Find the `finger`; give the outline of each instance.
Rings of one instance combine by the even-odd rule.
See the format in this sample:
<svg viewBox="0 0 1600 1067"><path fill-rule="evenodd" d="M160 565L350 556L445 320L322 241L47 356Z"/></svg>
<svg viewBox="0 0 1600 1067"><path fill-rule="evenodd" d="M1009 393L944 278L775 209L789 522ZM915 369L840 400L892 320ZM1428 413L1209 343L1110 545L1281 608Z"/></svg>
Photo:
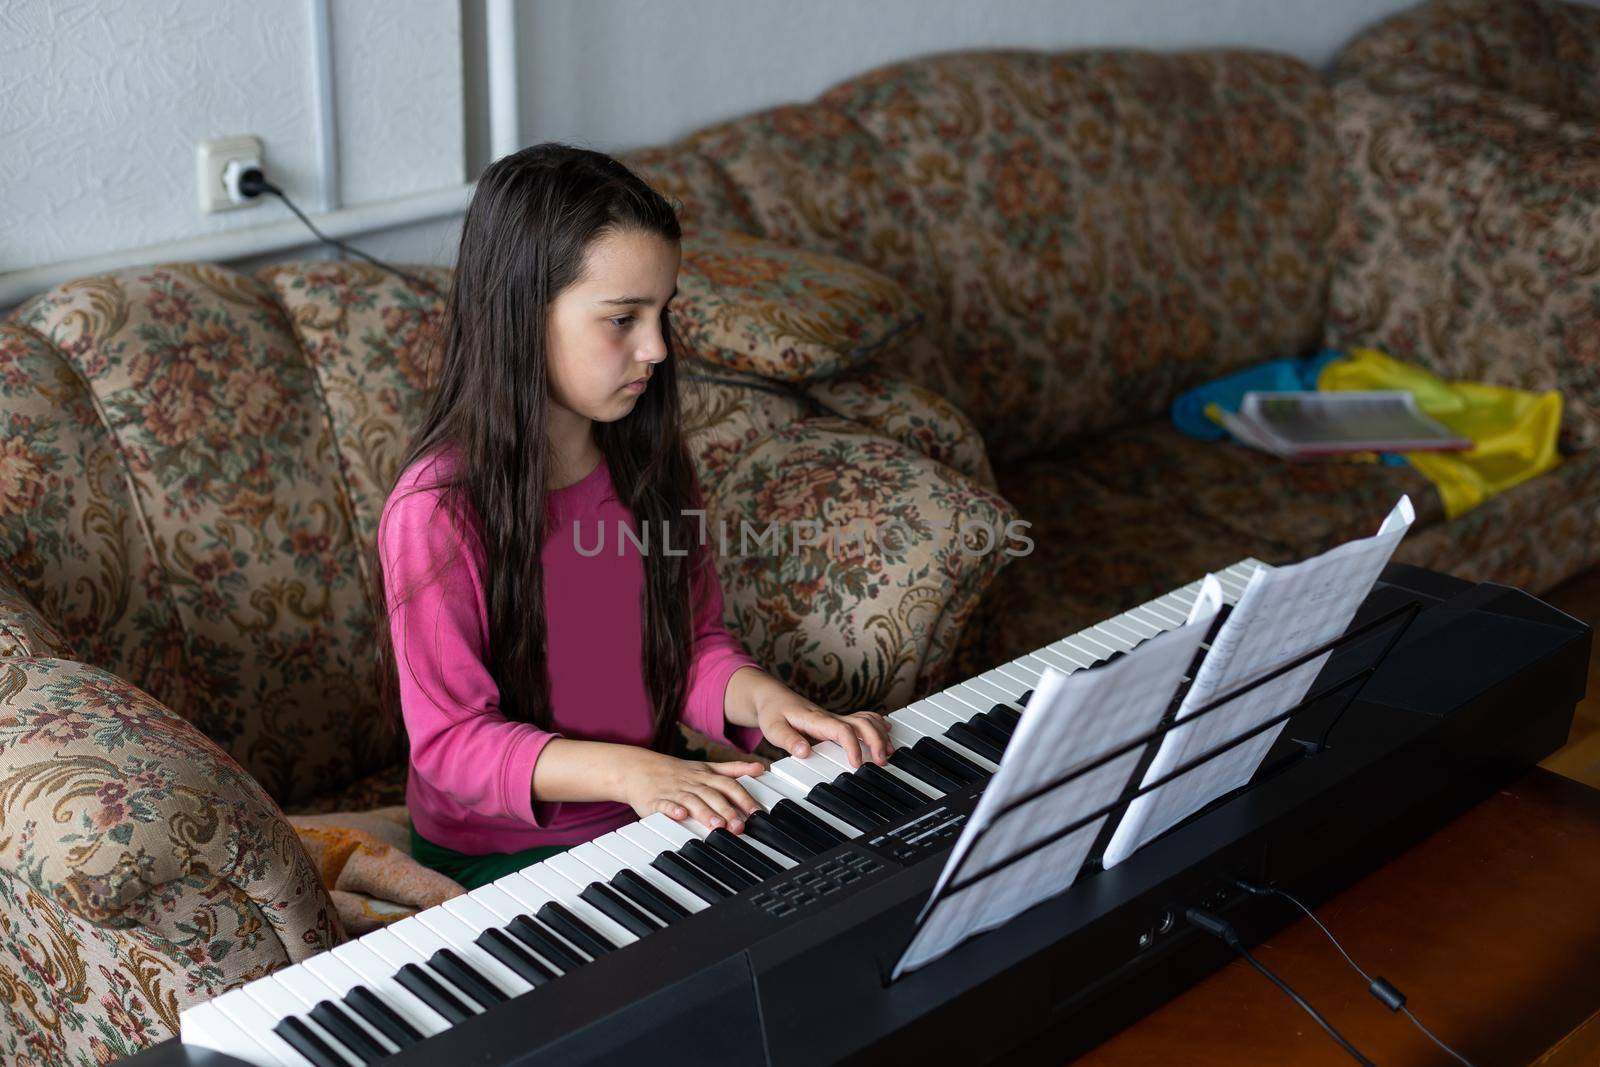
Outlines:
<svg viewBox="0 0 1600 1067"><path fill-rule="evenodd" d="M749 761L729 761L709 762L705 765L717 774L726 776L730 778L737 778L743 775L758 776L765 768L765 764L756 760Z"/></svg>
<svg viewBox="0 0 1600 1067"><path fill-rule="evenodd" d="M806 738L785 719L778 719L769 726L766 731L767 740L797 758L804 758L810 754L810 746Z"/></svg>
<svg viewBox="0 0 1600 1067"><path fill-rule="evenodd" d="M872 760L881 767L887 760L887 738L880 725L868 717L853 718L857 733L870 753Z"/></svg>
<svg viewBox="0 0 1600 1067"><path fill-rule="evenodd" d="M678 796L679 801L688 809L689 816L706 827L714 829L723 825L723 820L693 787Z"/></svg>
<svg viewBox="0 0 1600 1067"><path fill-rule="evenodd" d="M736 833L742 832L742 821L762 808L737 781L729 778L716 778L712 782L735 807L737 812L734 822L730 822L729 829Z"/></svg>
<svg viewBox="0 0 1600 1067"><path fill-rule="evenodd" d="M672 800L663 799L655 802L655 810L675 820L681 820L688 817L687 809Z"/></svg>
<svg viewBox="0 0 1600 1067"><path fill-rule="evenodd" d="M722 792L721 785L726 779L710 776L693 787L696 793L713 813L713 821L704 824L713 829L730 827L734 822L743 822L743 814L727 795Z"/></svg>
<svg viewBox="0 0 1600 1067"><path fill-rule="evenodd" d="M835 741L844 750L852 769L860 768L862 759L862 752L860 742L852 723L841 717L825 712L818 711L806 722L816 735Z"/></svg>

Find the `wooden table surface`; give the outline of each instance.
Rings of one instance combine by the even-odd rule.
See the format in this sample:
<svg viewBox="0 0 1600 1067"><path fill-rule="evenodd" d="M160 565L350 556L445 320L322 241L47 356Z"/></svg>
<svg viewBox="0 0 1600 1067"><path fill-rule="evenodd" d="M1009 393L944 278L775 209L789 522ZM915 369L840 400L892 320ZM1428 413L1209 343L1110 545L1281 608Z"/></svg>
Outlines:
<svg viewBox="0 0 1600 1067"><path fill-rule="evenodd" d="M1600 1064L1600 792L1537 767L1314 910L1365 971L1396 984L1419 1019L1478 1066L1539 1063L1541 1067ZM1235 1066L1246 1064L1338 1065L1355 1062L1292 1001L1242 960L1235 961L1074 1062L1081 1065ZM1391 1067L1456 1063L1397 1013L1384 1008L1316 926L1304 917L1253 950L1375 1064Z"/></svg>

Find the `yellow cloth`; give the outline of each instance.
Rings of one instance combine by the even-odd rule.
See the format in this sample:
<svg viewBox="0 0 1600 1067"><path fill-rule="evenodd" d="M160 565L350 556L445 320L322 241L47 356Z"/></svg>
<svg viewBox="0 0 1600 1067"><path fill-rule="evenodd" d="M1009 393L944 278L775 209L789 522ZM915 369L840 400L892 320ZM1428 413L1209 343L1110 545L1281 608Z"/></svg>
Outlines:
<svg viewBox="0 0 1600 1067"><path fill-rule="evenodd" d="M1453 518L1473 508L1488 497L1556 467L1560 461L1556 446L1562 411L1561 395L1554 389L1540 393L1484 383L1444 381L1423 368L1401 362L1371 348L1351 348L1346 359L1330 362L1318 376L1318 390L1357 390L1404 389L1413 393L1421 410L1476 444L1466 452L1408 452L1403 456L1438 488L1447 516Z"/></svg>

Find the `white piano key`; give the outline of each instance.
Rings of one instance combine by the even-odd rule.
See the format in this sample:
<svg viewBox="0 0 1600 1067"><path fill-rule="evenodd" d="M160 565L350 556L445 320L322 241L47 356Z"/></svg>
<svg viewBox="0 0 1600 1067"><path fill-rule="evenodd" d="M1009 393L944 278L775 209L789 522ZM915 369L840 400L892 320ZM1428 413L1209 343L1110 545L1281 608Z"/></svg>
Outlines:
<svg viewBox="0 0 1600 1067"><path fill-rule="evenodd" d="M1159 601L1153 601L1131 610L1130 616L1162 632L1175 628L1183 624L1184 618L1173 611L1161 605Z"/></svg>
<svg viewBox="0 0 1600 1067"><path fill-rule="evenodd" d="M1029 656L1047 664L1056 670L1064 674L1069 674L1082 669L1086 666L1070 658L1057 650L1047 647L1035 651Z"/></svg>
<svg viewBox="0 0 1600 1067"><path fill-rule="evenodd" d="M526 908L496 885L489 883L478 887L465 895L445 901L441 906L460 916L468 910L483 909L495 915L502 926L519 915L526 913Z"/></svg>
<svg viewBox="0 0 1600 1067"><path fill-rule="evenodd" d="M934 696L900 710L896 715L915 715L937 724L946 729L953 725L967 722L978 710L968 704L945 697L941 693Z"/></svg>
<svg viewBox="0 0 1600 1067"><path fill-rule="evenodd" d="M1137 636L1139 640L1147 640L1160 634L1164 629L1153 624L1136 608L1118 617L1116 621L1122 626Z"/></svg>
<svg viewBox="0 0 1600 1067"><path fill-rule="evenodd" d="M1025 691L1035 688L1042 677L1045 667L1050 665L1032 654L1029 654L1001 665L996 669L1004 672L1013 678L1025 684Z"/></svg>
<svg viewBox="0 0 1600 1067"><path fill-rule="evenodd" d="M1126 643L1126 647L1130 650L1144 639L1143 635L1125 623L1117 616L1099 623L1099 629L1106 633L1114 635Z"/></svg>
<svg viewBox="0 0 1600 1067"><path fill-rule="evenodd" d="M309 959L302 965L325 981L334 981L339 967L356 974L361 984L379 998L421 1034L431 1036L449 1029L451 1025L445 1018L398 983L394 977L399 967L376 953L366 941L373 935L369 933Z"/></svg>
<svg viewBox="0 0 1600 1067"><path fill-rule="evenodd" d="M550 865L559 873L583 889L596 882L604 884L609 883L611 877L596 870L580 858L573 855L574 849L569 849L567 852L553 856L545 862ZM652 914L651 921L663 926Z"/></svg>
<svg viewBox="0 0 1600 1067"><path fill-rule="evenodd" d="M709 906L706 902L684 889L650 864L654 855L640 848L617 831L595 842L603 851L616 858L619 863L647 881L691 913L703 910Z"/></svg>
<svg viewBox="0 0 1600 1067"><path fill-rule="evenodd" d="M419 911L415 917L464 960L467 964L509 996L515 996L533 989L533 985L497 959L476 943L476 936L486 928L501 925L489 915L490 920L485 926L472 923L456 913L437 907Z"/></svg>
<svg viewBox="0 0 1600 1067"><path fill-rule="evenodd" d="M536 917L538 910L553 900L564 902L523 876L519 870L503 876L492 883L508 895L522 903L524 912L547 928L548 935L555 938L558 943L577 958L583 961L592 960L592 956L560 934L556 929L550 928Z"/></svg>
<svg viewBox="0 0 1600 1067"><path fill-rule="evenodd" d="M817 784L831 782L837 775L832 773L826 761L819 761L820 770L814 768L809 764L790 756L774 762L769 768L768 774L784 779L807 792ZM774 789L779 787L774 783Z"/></svg>
<svg viewBox="0 0 1600 1067"><path fill-rule="evenodd" d="M273 1057L277 1063L289 1067L310 1067L310 1063L272 1030L279 1019L244 992L243 987L238 987L212 999L209 1003Z"/></svg>
<svg viewBox="0 0 1600 1067"><path fill-rule="evenodd" d="M795 803L807 812L848 838L854 838L861 835L861 831L818 807L805 799L812 786L800 784L784 776L773 774L769 771L763 778L768 780L769 787Z"/></svg>
<svg viewBox="0 0 1600 1067"><path fill-rule="evenodd" d="M1120 650L1120 645L1113 640L1108 640L1094 633L1092 627L1072 635L1067 641L1087 653L1092 655L1095 660L1103 660L1116 651Z"/></svg>
<svg viewBox="0 0 1600 1067"><path fill-rule="evenodd" d="M573 914L615 946L622 947L639 940L636 936L578 897L582 887L575 886L542 863L538 863L522 869L519 873L546 890Z"/></svg>
<svg viewBox="0 0 1600 1067"><path fill-rule="evenodd" d="M322 1001L336 1001L340 998L307 969L300 967L286 967L259 981L278 983L304 1006L298 1015L307 1015ZM398 1046L354 1012L346 1012L351 1022L365 1033L369 1039L392 1054L398 1050ZM354 1055L355 1050L344 1047Z"/></svg>
<svg viewBox="0 0 1600 1067"><path fill-rule="evenodd" d="M914 791L937 799L943 794L891 764L887 764L878 769L901 781ZM821 742L813 746L813 750L817 755L830 761L843 770L848 771L847 758L841 748L832 742ZM752 840L751 844L760 844ZM894 737L891 731L891 742Z"/></svg>
<svg viewBox="0 0 1600 1067"><path fill-rule="evenodd" d="M469 996L446 977L429 966L426 959L432 952L423 953L394 931L403 923L412 922L416 916L410 916L363 936L360 941L390 964L390 974L397 974L406 963L415 963L438 983L475 1013L480 1013L482 1009L476 1007L476 1000Z"/></svg>
<svg viewBox="0 0 1600 1067"><path fill-rule="evenodd" d="M1000 668L996 668L970 680L969 685L975 690L998 695L991 703L1000 703L1010 705L1020 711L1022 707L1018 702L1018 698L1032 687Z"/></svg>
<svg viewBox="0 0 1600 1067"><path fill-rule="evenodd" d="M1222 572L1215 575L1219 582L1228 593L1235 599L1242 595L1247 584L1247 580L1232 574Z"/></svg>
<svg viewBox="0 0 1600 1067"><path fill-rule="evenodd" d="M1074 669L1083 669L1089 667L1100 657L1082 647L1073 643L1070 638L1065 638L1050 645L1038 653L1042 655L1045 651L1061 657L1069 661Z"/></svg>
<svg viewBox="0 0 1600 1067"><path fill-rule="evenodd" d="M280 1067L289 1062L272 1051L216 1006L214 999L190 1006L180 1013L180 1040L184 1045L214 1050L261 1067Z"/></svg>
<svg viewBox="0 0 1600 1067"><path fill-rule="evenodd" d="M306 1004L279 981L269 975L264 979L253 981L241 987L242 991L260 1005L273 1021L274 1025L287 1017L294 1016L333 1051L344 1058L351 1067L363 1067L361 1058L309 1016L310 1005Z"/></svg>
<svg viewBox="0 0 1600 1067"><path fill-rule="evenodd" d="M925 736L930 737L938 744L943 745L982 769L992 772L998 769L998 765L989 759L946 736L944 732L951 723L945 722L937 722L913 712L908 708L895 713L891 716L891 720L901 716L904 724Z"/></svg>

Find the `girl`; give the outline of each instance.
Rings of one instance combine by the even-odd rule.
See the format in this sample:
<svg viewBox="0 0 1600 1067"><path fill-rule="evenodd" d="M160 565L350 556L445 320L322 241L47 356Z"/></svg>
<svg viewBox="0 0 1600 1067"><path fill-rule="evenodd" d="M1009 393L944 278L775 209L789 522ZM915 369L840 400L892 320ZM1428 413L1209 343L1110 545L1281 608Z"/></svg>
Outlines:
<svg viewBox="0 0 1600 1067"><path fill-rule="evenodd" d="M758 805L735 779L763 771L760 761L700 762L667 754L678 721L749 751L763 738L798 757L809 754L808 739L837 741L856 767L864 757L883 765L891 751L886 720L872 711L835 716L794 693L760 668L722 625L723 601L702 526L688 514L702 500L680 431L676 352L667 308L676 288L681 228L671 205L628 169L603 153L543 143L502 158L484 170L465 218L444 317L442 374L382 511L377 540L380 580L379 675L387 708L403 722L411 748L406 794L415 857L470 889L653 812L739 833Z"/></svg>

